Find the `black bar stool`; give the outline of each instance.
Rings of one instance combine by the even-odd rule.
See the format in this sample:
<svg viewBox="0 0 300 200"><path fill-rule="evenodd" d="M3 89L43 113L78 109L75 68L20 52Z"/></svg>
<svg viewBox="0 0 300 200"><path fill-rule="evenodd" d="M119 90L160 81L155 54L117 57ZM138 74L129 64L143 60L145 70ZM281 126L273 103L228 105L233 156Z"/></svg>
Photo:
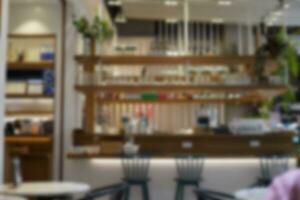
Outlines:
<svg viewBox="0 0 300 200"><path fill-rule="evenodd" d="M122 160L122 164L124 176L124 180L128 185L128 189L125 195L125 200L129 200L130 199L130 195L131 187L132 187L136 186L141 187L142 191L143 200L150 200L149 187L148 183L150 182L149 175L150 161L150 157L142 156L134 156L132 157L123 157Z"/></svg>
<svg viewBox="0 0 300 200"><path fill-rule="evenodd" d="M185 187L190 186L194 187L198 189L202 180L202 176L204 165L204 157L198 156L187 156L185 157L177 157L176 160L176 164L178 176L176 179L176 190L175 199L178 200L183 200L184 198L184 191Z"/></svg>
<svg viewBox="0 0 300 200"><path fill-rule="evenodd" d="M271 156L265 156L260 158L260 176L257 181L253 186L269 186L271 183L274 177L283 173L289 170L289 161L290 157L289 156L279 155L273 155Z"/></svg>

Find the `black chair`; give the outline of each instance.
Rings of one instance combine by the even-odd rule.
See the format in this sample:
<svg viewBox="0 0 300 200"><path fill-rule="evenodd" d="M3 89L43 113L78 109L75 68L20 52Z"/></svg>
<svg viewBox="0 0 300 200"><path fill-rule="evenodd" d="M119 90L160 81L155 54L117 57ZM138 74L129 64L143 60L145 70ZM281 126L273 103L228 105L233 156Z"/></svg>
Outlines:
<svg viewBox="0 0 300 200"><path fill-rule="evenodd" d="M120 183L122 184L118 184L105 187L101 188L95 189L88 193L84 198L80 199L81 200L94 200L99 199L105 197L109 197L110 200L124 200L126 191L128 190L128 185L124 183Z"/></svg>
<svg viewBox="0 0 300 200"><path fill-rule="evenodd" d="M289 156L281 155L274 155L270 156L265 156L260 158L260 178L259 176L255 184L252 185L252 187L263 186L261 187L266 187L270 185L274 177L281 174L285 172L289 169Z"/></svg>
<svg viewBox="0 0 300 200"><path fill-rule="evenodd" d="M127 183L129 188L128 189L125 195L125 200L129 200L130 199L131 187L132 187L136 186L141 187L142 191L143 200L150 200L149 186L148 184L150 180L149 178L150 158L151 157L145 156L126 156L122 158L122 164L124 177L123 180Z"/></svg>
<svg viewBox="0 0 300 200"><path fill-rule="evenodd" d="M232 195L220 192L208 190L200 189L196 190L196 192L197 200L239 200L237 199Z"/></svg>
<svg viewBox="0 0 300 200"><path fill-rule="evenodd" d="M178 200L183 200L184 198L184 193L185 187L190 186L197 188L199 188L202 181L202 176L204 165L204 157L198 156L186 156L184 157L177 157L175 163L176 161L176 165L178 176L175 180L176 182L176 190L175 199Z"/></svg>

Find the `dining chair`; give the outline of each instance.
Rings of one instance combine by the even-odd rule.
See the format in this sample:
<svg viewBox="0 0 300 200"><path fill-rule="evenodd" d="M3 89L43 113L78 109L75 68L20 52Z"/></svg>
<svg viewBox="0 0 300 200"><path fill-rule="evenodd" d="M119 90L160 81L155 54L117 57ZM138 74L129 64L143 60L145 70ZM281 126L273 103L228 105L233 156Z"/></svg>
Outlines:
<svg viewBox="0 0 300 200"><path fill-rule="evenodd" d="M199 188L202 181L202 177L204 166L204 157L200 156L180 156L175 159L177 171L177 176L179 176L175 179L176 183L176 188L175 199L178 200L183 200L184 198L184 193L185 187L190 186L197 188Z"/></svg>
<svg viewBox="0 0 300 200"><path fill-rule="evenodd" d="M125 200L129 200L130 198L131 188L135 186L141 187L142 191L142 196L143 200L150 200L149 183L150 179L149 176L150 160L151 160L149 156L141 156L135 155L137 156L124 156L122 159L122 165L124 177L123 180L127 183L129 188L126 192L125 196Z"/></svg>
<svg viewBox="0 0 300 200"><path fill-rule="evenodd" d="M275 177L289 170L289 161L290 157L285 155L273 155L269 156L264 156L260 158L260 178L259 176L255 184L251 185L254 186L261 186L266 187L270 185L274 177Z"/></svg>
<svg viewBox="0 0 300 200"><path fill-rule="evenodd" d="M83 198L79 200L96 200L101 199L107 197L111 200L124 200L126 191L128 190L128 185L124 183L120 183L120 184L111 185L109 186L96 189L92 190Z"/></svg>

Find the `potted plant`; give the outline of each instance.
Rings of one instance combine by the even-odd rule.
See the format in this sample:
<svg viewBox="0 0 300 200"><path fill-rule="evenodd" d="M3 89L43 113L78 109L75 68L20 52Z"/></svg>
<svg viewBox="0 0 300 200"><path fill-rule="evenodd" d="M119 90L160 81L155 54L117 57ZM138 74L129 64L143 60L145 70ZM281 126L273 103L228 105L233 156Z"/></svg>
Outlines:
<svg viewBox="0 0 300 200"><path fill-rule="evenodd" d="M293 81L298 79L300 70L299 62L296 50L285 36L284 30L282 29L279 31L275 31L270 33L266 36L267 42L262 47L257 50L256 55L256 64L254 65L254 69L256 73L257 77L256 81L259 83L267 82L267 76L265 73L266 68L272 66L275 70L272 75L276 75L280 76L283 82L288 85Z"/></svg>
<svg viewBox="0 0 300 200"><path fill-rule="evenodd" d="M272 111L284 113L288 108L290 104L296 102L296 90L293 86L299 84L300 70L299 59L296 50L290 42L285 35L284 31L282 28L280 31L276 31L272 33L267 36L267 43L260 48L258 50L256 54L256 61L255 70L257 78L257 83L265 83L268 79L264 71L268 68L271 68L271 75L268 76L276 76L288 87L288 91L284 93L284 94L268 100L264 102L260 109L261 116L268 117L269 112Z"/></svg>
<svg viewBox="0 0 300 200"><path fill-rule="evenodd" d="M95 16L91 23L84 17L82 17L74 21L74 25L77 31L82 35L84 43L84 53L87 54L91 55L96 54L96 42L103 43L105 40L110 38L112 34L112 30L109 28L109 24L98 16Z"/></svg>

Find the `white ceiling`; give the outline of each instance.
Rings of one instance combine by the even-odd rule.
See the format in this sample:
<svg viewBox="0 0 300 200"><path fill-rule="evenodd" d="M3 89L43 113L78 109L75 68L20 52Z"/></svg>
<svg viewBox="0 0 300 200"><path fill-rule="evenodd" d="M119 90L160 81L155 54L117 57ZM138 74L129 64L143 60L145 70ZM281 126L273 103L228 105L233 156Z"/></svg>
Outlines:
<svg viewBox="0 0 300 200"><path fill-rule="evenodd" d="M233 2L231 6L222 6L218 5L218 0L189 0L190 16L191 20L207 22L217 18L222 18L225 23L259 23L261 19L274 11L279 6L278 0L230 0ZM164 0L122 0L124 13L127 18L140 19L146 19L153 20L174 18L181 19L183 18L183 7L182 0L179 0L179 5L174 7L167 6L164 4ZM291 7L284 10L283 15L277 17L277 21L273 23L281 23L283 16L287 16L288 25L300 25L300 0L285 0Z"/></svg>

